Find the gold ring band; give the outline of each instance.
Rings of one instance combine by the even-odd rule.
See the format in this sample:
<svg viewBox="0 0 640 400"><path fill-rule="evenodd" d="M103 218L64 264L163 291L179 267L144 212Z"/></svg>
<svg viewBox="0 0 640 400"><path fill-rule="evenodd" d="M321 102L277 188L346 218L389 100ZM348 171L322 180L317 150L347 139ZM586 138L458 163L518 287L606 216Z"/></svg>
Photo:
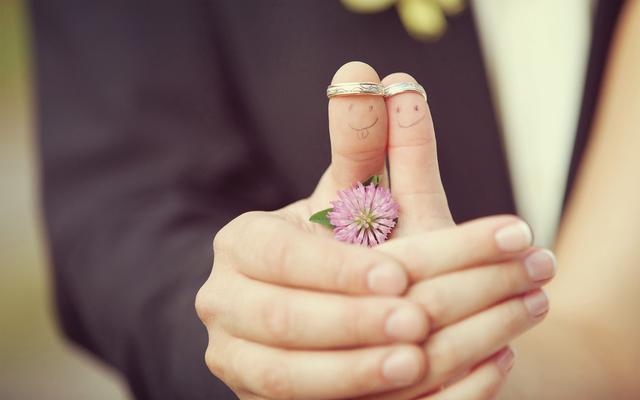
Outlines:
<svg viewBox="0 0 640 400"><path fill-rule="evenodd" d="M413 82L400 82L384 87L384 96L387 97L393 96L400 93L407 92L415 92L422 95L427 102L427 95L425 90L420 84Z"/></svg>
<svg viewBox="0 0 640 400"><path fill-rule="evenodd" d="M326 93L328 98L337 96L358 95L365 95L384 96L384 88L380 83L366 82L354 82L352 83L341 83L328 86Z"/></svg>

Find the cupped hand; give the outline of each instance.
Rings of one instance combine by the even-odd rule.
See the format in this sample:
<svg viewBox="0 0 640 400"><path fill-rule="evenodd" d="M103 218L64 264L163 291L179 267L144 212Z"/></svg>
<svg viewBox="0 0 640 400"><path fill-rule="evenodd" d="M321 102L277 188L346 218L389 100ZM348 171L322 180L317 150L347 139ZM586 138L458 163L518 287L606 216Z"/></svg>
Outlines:
<svg viewBox="0 0 640 400"><path fill-rule="evenodd" d="M501 383L512 359L506 343L541 320L546 312L546 298L537 289L553 276L553 261L544 250L529 249L532 236L526 224L512 216L491 217L456 226L451 218L437 167L434 131L428 106L418 94L402 93L384 101L381 97L353 96L332 98L329 105L332 162L311 196L275 212L249 212L235 219L218 233L214 241L215 260L211 276L198 293L196 308L210 335L205 360L212 372L243 398L281 398L334 399L378 394L392 398L414 398L421 395L445 396L449 393L468 393L459 398L483 398ZM337 191L377 173L382 176L382 185L390 184L384 163L388 152L393 195L401 205L399 224L391 240L373 250L336 242L327 229L307 222L312 212L326 208ZM377 73L364 63L348 63L337 72L333 82L378 81ZM467 374L443 391L438 391L441 385ZM405 74L395 74L385 79L413 79Z"/></svg>

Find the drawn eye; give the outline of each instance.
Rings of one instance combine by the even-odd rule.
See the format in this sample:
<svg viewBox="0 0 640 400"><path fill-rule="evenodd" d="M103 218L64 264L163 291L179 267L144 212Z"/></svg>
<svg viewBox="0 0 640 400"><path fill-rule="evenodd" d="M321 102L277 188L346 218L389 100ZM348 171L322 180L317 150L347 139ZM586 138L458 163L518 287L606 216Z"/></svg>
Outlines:
<svg viewBox="0 0 640 400"><path fill-rule="evenodd" d="M400 108L398 105L396 108L396 112L399 113L400 112Z"/></svg>
<svg viewBox="0 0 640 400"><path fill-rule="evenodd" d="M415 111L418 111L419 108L418 105L415 105L414 108Z"/></svg>
<svg viewBox="0 0 640 400"><path fill-rule="evenodd" d="M369 107L369 111L372 111L373 110L373 106L371 104Z"/></svg>

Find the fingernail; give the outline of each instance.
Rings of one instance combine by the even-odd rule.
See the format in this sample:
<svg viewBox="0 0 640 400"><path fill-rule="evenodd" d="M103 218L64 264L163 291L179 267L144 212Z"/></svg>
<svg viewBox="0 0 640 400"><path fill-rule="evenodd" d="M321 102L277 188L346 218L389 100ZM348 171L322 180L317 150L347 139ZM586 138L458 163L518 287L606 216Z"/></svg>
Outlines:
<svg viewBox="0 0 640 400"><path fill-rule="evenodd" d="M503 251L508 252L513 252L523 250L531 245L533 236L530 228L524 221L518 221L518 222L508 225L498 230L495 235L495 239L498 247Z"/></svg>
<svg viewBox="0 0 640 400"><path fill-rule="evenodd" d="M503 373L507 373L512 369L514 362L515 356L512 350L508 346L498 354L496 358L496 362L498 367Z"/></svg>
<svg viewBox="0 0 640 400"><path fill-rule="evenodd" d="M526 269L529 276L534 282L546 280L551 278L555 275L556 265L556 260L554 254L550 251L545 249L534 252L525 258L524 263Z"/></svg>
<svg viewBox="0 0 640 400"><path fill-rule="evenodd" d="M368 273L367 278L367 285L372 292L378 294L398 294L403 293L407 285L407 277L403 270L397 265L389 263L390 264L381 264L372 268Z"/></svg>
<svg viewBox="0 0 640 400"><path fill-rule="evenodd" d="M397 386L406 386L412 384L418 379L420 371L420 364L417 353L406 348L404 349L399 349L395 351L385 359L382 370L385 378L392 382Z"/></svg>
<svg viewBox="0 0 640 400"><path fill-rule="evenodd" d="M426 335L426 327L424 323L424 317L421 313L419 308L406 305L398 308L389 315L385 323L385 328L387 335L397 340L408 341L413 341L421 339Z"/></svg>
<svg viewBox="0 0 640 400"><path fill-rule="evenodd" d="M526 308L532 317L537 317L544 315L549 309L549 304L548 299L545 293L541 290L537 290L528 294L524 296L523 300Z"/></svg>

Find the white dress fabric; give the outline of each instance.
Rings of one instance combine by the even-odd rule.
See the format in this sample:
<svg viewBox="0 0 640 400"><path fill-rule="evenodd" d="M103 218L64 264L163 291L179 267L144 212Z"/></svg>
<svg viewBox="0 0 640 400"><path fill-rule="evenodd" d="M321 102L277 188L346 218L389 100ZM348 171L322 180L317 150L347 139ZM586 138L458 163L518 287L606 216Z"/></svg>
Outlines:
<svg viewBox="0 0 640 400"><path fill-rule="evenodd" d="M494 103L502 130L518 212L532 226L538 246L552 246L560 217L567 176L579 115L591 36L593 3L589 0L472 0L472 7L479 32L489 76Z"/></svg>

